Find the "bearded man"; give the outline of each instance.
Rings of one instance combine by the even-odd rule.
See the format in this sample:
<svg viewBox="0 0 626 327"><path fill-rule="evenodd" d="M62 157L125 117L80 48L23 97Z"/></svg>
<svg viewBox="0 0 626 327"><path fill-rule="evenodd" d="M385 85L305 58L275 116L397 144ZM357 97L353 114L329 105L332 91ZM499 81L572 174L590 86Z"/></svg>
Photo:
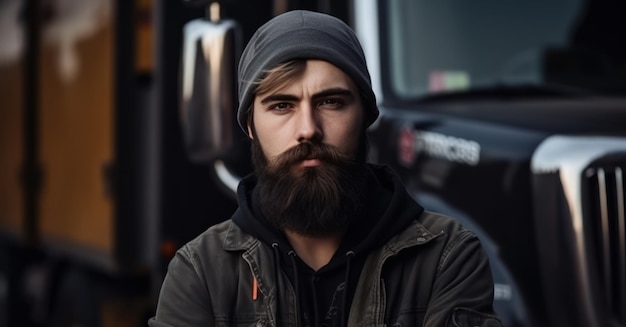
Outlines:
<svg viewBox="0 0 626 327"><path fill-rule="evenodd" d="M251 141L255 172L241 181L238 190L238 209L229 220L212 227L180 249L172 260L162 287L155 317L149 321L151 326L501 326L493 310L493 282L487 257L475 235L451 218L427 211L411 198L394 172L388 167L367 163L366 129L379 115L362 48L352 30L340 20L324 14L302 11L292 11L273 18L257 31L243 52L239 68L239 123Z"/></svg>

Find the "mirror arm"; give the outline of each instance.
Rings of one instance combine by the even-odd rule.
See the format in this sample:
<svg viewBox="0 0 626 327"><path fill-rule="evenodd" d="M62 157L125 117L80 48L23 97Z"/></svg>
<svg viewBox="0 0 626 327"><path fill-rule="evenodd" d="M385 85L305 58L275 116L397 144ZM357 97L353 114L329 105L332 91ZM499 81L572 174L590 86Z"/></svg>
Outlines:
<svg viewBox="0 0 626 327"><path fill-rule="evenodd" d="M236 196L237 190L238 185L241 179L241 177L234 174L229 170L225 163L221 160L215 160L213 166L218 179L224 186Z"/></svg>

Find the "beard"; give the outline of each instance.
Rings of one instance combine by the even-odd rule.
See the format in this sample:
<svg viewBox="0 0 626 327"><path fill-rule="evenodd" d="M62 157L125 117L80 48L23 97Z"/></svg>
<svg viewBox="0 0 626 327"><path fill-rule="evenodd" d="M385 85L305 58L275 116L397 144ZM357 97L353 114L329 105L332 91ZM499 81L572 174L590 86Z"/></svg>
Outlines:
<svg viewBox="0 0 626 327"><path fill-rule="evenodd" d="M258 178L256 190L259 207L262 214L279 230L288 230L303 236L316 237L332 236L344 232L352 218L358 215L362 209L363 196L365 188L365 163L356 161L343 154L335 147L318 142L304 142L284 152L269 162L265 156L259 142L256 138L252 140L252 158ZM316 158L322 163L319 167L299 167L300 162L310 158Z"/></svg>

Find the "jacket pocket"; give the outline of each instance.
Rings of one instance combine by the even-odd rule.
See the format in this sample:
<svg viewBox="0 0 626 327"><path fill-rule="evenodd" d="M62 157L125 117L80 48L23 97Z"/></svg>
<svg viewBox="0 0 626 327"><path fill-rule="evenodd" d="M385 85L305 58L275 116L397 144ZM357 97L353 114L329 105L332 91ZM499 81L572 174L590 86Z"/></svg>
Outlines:
<svg viewBox="0 0 626 327"><path fill-rule="evenodd" d="M473 310L466 308L455 308L453 311L446 324L447 327L502 327L502 324L498 317L493 315L483 313Z"/></svg>

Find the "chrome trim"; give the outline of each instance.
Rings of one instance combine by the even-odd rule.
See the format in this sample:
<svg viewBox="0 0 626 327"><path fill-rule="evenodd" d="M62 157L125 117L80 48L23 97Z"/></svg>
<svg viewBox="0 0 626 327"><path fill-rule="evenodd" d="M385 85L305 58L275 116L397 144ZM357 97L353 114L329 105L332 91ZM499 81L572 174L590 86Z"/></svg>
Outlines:
<svg viewBox="0 0 626 327"><path fill-rule="evenodd" d="M558 174L563 187L564 194L571 216L571 224L577 257L575 265L578 272L576 276L582 288L581 296L585 302L581 317L588 317L591 323L605 320L602 314L598 312L598 307L592 301L595 290L591 284L591 274L588 264L590 254L585 245L583 211L583 198L581 184L584 171L594 160L613 153L626 152L626 138L614 137L600 137L566 136L555 135L547 138L538 146L531 160L531 172L536 175L549 174Z"/></svg>
<svg viewBox="0 0 626 327"><path fill-rule="evenodd" d="M606 305L609 307L617 320L626 323L626 224L624 214L624 187L622 170L619 163L614 168L609 162L608 166L601 164L596 167L588 167L585 178L598 188L590 194L589 200L596 199L598 207L591 205L592 213L599 214L600 232L600 244L595 243L600 249L601 257L599 261L602 266L603 272Z"/></svg>

